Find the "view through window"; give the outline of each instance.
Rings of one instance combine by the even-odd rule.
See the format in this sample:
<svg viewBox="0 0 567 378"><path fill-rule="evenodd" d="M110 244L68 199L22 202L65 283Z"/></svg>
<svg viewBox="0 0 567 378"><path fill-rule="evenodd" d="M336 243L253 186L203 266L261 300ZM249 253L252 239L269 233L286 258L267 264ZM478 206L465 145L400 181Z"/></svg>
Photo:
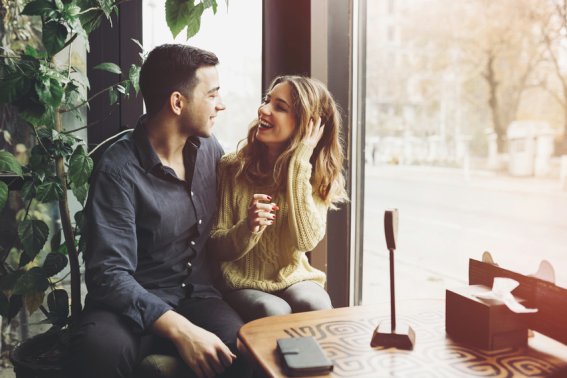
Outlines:
<svg viewBox="0 0 567 378"><path fill-rule="evenodd" d="M260 0L252 0L229 2L228 9L225 1L220 1L215 15L210 8L204 11L201 21L201 28L197 35L186 41L185 30L180 33L175 40L167 26L165 14L165 2L161 0L143 0L143 38L145 51L149 51L156 46L165 43L177 43L188 44L214 52L219 57L220 63L218 67L221 87L220 93L227 109L219 114L213 131L227 152L235 150L238 142L246 136L248 125L256 117L262 96L261 79L262 5Z"/></svg>
<svg viewBox="0 0 567 378"><path fill-rule="evenodd" d="M567 148L567 27L564 9L551 0L466 0L377 0L367 2L366 137L363 303L387 302L389 298L388 254L383 235L383 213L388 208L399 208L400 218L396 259L396 293L398 298L444 298L444 289L468 282L468 258L480 259L483 251L489 251L500 266L524 274L534 274L543 258L554 265L558 284L567 288Z"/></svg>

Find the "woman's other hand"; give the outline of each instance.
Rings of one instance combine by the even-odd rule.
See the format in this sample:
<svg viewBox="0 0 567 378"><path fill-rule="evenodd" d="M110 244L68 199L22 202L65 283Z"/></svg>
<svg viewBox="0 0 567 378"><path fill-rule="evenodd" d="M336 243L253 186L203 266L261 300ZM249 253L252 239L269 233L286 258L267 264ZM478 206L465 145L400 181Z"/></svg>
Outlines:
<svg viewBox="0 0 567 378"><path fill-rule="evenodd" d="M274 223L276 216L273 211L279 210L278 206L274 203L264 203L269 202L273 199L269 195L263 194L254 194L252 199L248 208L247 224L250 231L256 233L262 229Z"/></svg>
<svg viewBox="0 0 567 378"><path fill-rule="evenodd" d="M324 130L325 125L321 123L321 119L320 117L315 121L311 119L307 127L307 132L304 141L305 144L315 147L322 137Z"/></svg>

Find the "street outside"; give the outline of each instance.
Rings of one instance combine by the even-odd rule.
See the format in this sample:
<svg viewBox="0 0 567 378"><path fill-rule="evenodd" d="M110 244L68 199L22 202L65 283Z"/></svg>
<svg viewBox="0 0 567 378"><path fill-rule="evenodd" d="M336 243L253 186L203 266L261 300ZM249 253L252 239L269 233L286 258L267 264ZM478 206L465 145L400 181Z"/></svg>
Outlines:
<svg viewBox="0 0 567 378"><path fill-rule="evenodd" d="M418 166L367 165L365 177L363 304L389 302L389 254L386 248L383 229L384 209L397 208L399 212L398 248L395 253L396 273L396 297L400 300L423 298L444 298L446 288L468 284L468 258L480 260L483 251L490 251L496 263L505 268L524 274L535 273L542 258L554 265L557 285L567 288L567 218L567 191L560 189L559 179L520 178L492 172Z"/></svg>

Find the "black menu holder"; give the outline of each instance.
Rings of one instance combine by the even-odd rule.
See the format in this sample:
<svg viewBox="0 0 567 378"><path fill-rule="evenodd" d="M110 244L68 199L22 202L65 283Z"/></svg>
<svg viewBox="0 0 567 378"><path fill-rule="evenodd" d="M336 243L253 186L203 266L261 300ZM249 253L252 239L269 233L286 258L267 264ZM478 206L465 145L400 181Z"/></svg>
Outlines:
<svg viewBox="0 0 567 378"><path fill-rule="evenodd" d="M389 251L390 273L390 299L391 317L390 321L382 321L375 330L371 342L371 346L376 347L381 346L386 348L390 347L407 350L412 350L415 343L415 332L409 325L403 322L397 322L395 307L395 287L394 264L394 252L396 248L398 221L398 209L386 210L384 217L384 222L386 241L387 247Z"/></svg>

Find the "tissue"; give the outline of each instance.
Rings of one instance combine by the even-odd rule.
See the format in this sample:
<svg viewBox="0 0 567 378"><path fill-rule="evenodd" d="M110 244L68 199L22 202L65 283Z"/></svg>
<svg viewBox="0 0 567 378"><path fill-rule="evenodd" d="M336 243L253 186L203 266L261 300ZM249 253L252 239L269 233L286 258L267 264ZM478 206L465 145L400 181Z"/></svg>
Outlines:
<svg viewBox="0 0 567 378"><path fill-rule="evenodd" d="M507 308L516 313L534 313L539 310L535 309L527 308L518 302L511 293L515 288L519 286L519 282L511 278L495 277L493 283L492 291L475 293L473 295L479 298L484 299L498 300L503 302L507 307Z"/></svg>

